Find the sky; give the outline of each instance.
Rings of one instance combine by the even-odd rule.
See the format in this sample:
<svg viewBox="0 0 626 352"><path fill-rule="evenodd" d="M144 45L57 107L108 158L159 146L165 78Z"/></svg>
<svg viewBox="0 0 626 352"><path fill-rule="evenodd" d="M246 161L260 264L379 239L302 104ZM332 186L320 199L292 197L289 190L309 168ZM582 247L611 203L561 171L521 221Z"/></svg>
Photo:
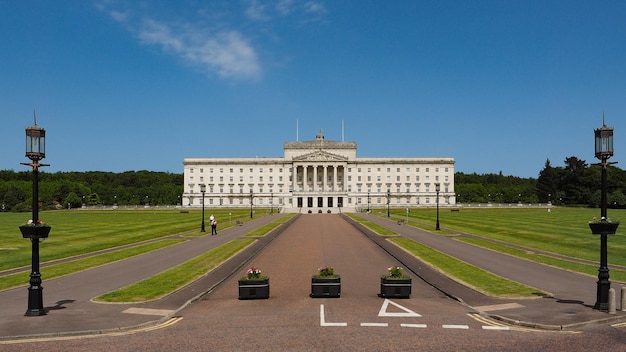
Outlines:
<svg viewBox="0 0 626 352"><path fill-rule="evenodd" d="M357 157L454 157L456 172L485 174L490 173L536 178L548 159L553 166L562 166L570 155L595 164L593 130L605 124L614 128L615 154L611 159L624 169L626 148L626 1L538 1L530 0L486 1L250 0L208 1L27 0L0 2L0 170L28 171L25 154L25 128L35 123L46 130L46 171L122 171L143 170L182 173L184 157L283 157L283 142L313 140L321 129L327 140L357 142Z"/></svg>

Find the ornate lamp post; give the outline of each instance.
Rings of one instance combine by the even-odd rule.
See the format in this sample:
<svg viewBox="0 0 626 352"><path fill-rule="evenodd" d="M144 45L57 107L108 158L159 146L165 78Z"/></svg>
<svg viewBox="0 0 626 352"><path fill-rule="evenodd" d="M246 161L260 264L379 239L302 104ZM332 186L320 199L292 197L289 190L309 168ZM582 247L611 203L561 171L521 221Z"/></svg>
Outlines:
<svg viewBox="0 0 626 352"><path fill-rule="evenodd" d="M599 234L601 237L600 266L598 270L597 293L597 299L594 308L600 310L608 310L609 300L609 291L610 287L609 274L607 259L607 234L614 234L620 222L611 222L607 216L607 184L606 174L607 166L611 164L615 164L615 162L610 163L608 160L613 154L613 129L606 126L603 121L603 127L594 130L595 138L595 157L601 160L602 173L601 188L601 220L588 223L593 234Z"/></svg>
<svg viewBox="0 0 626 352"><path fill-rule="evenodd" d="M440 183L435 183L436 197L436 226L435 230L440 230L439 211L439 197L440 187Z"/></svg>
<svg viewBox="0 0 626 352"><path fill-rule="evenodd" d="M368 198L368 205L367 212L369 215L370 211L370 193L369 191L367 192Z"/></svg>
<svg viewBox="0 0 626 352"><path fill-rule="evenodd" d="M30 275L30 285L28 289L28 308L24 316L38 316L47 315L43 305L43 292L41 275L39 271L40 262L39 253L39 245L40 239L44 239L48 237L51 227L43 223L39 220L38 211L39 204L38 199L38 167L50 165L38 163L45 157L45 130L36 125L36 116L34 126L26 128L26 157L30 159L32 163L20 163L23 165L31 166L33 170L32 187L32 220L29 224L20 226L20 230L23 238L30 238L32 246L32 271Z"/></svg>
<svg viewBox="0 0 626 352"><path fill-rule="evenodd" d="M200 188L202 195L202 215L201 228L201 232L205 232L205 199L206 185L204 184L200 184Z"/></svg>
<svg viewBox="0 0 626 352"><path fill-rule="evenodd" d="M252 220L253 216L253 191L254 190L250 189L250 217Z"/></svg>
<svg viewBox="0 0 626 352"><path fill-rule="evenodd" d="M388 188L387 193L387 217L390 217L390 191Z"/></svg>

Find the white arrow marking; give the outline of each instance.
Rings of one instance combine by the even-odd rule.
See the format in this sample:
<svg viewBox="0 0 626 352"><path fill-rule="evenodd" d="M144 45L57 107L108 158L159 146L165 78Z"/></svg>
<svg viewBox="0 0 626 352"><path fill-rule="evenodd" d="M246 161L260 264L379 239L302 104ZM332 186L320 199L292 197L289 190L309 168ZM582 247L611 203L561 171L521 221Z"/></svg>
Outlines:
<svg viewBox="0 0 626 352"><path fill-rule="evenodd" d="M324 306L322 303L320 306L320 326L324 327L333 326L347 326L347 323L326 323L325 321Z"/></svg>
<svg viewBox="0 0 626 352"><path fill-rule="evenodd" d="M379 312L378 316L381 317L423 317L419 314L386 298ZM389 303L400 309L405 312L387 312L387 310Z"/></svg>

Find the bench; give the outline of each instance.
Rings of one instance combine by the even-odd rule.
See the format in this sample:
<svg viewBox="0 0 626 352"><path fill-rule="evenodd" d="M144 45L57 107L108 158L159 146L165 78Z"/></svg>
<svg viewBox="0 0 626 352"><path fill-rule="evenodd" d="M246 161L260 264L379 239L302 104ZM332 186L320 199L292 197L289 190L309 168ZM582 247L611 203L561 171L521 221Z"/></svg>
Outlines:
<svg viewBox="0 0 626 352"><path fill-rule="evenodd" d="M403 219L399 219L397 222L398 225L403 225L405 222L405 220Z"/></svg>
<svg viewBox="0 0 626 352"><path fill-rule="evenodd" d="M243 221L240 220L236 220L236 225L238 226L242 226L243 225Z"/></svg>
<svg viewBox="0 0 626 352"><path fill-rule="evenodd" d="M452 209L449 211L454 212L458 212L461 210L457 209Z"/></svg>

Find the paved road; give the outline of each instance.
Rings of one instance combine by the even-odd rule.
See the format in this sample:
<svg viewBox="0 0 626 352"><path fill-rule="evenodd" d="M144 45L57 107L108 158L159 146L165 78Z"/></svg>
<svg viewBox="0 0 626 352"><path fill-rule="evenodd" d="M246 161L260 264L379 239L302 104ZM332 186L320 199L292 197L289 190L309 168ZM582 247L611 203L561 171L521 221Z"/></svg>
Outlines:
<svg viewBox="0 0 626 352"><path fill-rule="evenodd" d="M339 351L420 350L440 351L459 350L566 350L571 351L594 350L623 350L626 343L624 328L605 324L588 326L576 333L551 331L531 332L520 326L502 326L496 321L477 315L474 306L462 303L449 297L456 296L481 304L508 304L512 301L485 298L438 275L429 268L407 257L403 251L386 246L385 240L337 215L312 214L300 216L272 241L266 240L264 249L257 254L247 253L219 275L227 279L196 302L177 312L170 326L151 326L146 329L79 339L25 342L1 346L17 351L37 349L72 351L98 350L117 351L210 351L269 350L300 351L334 350ZM411 268L414 281L412 298L387 301L378 297L379 284L378 279L388 266L399 264ZM237 278L244 275L245 268L253 265L259 267L271 277L271 297L267 300L241 301L237 299ZM342 297L337 299L309 299L311 277L321 265L332 265L342 277ZM93 315L98 322L98 312L77 311L78 305L68 304L66 309L52 312L46 317L12 319L39 325L60 322L67 324L68 312L73 312L77 324ZM538 299L523 304L524 308L505 309L500 312L509 316L521 315L538 310L542 312L541 319L551 320L559 304ZM577 304L574 315L579 322L589 318L586 314L608 316ZM413 236L417 230L406 227L406 236ZM235 238L240 235L224 231L224 237ZM195 243L218 240L209 236ZM153 307L160 307L161 302L154 302ZM578 313L579 306L588 311ZM118 313L117 316L138 314ZM373 221L388 221L374 217ZM109 318L100 317L101 322Z"/></svg>

